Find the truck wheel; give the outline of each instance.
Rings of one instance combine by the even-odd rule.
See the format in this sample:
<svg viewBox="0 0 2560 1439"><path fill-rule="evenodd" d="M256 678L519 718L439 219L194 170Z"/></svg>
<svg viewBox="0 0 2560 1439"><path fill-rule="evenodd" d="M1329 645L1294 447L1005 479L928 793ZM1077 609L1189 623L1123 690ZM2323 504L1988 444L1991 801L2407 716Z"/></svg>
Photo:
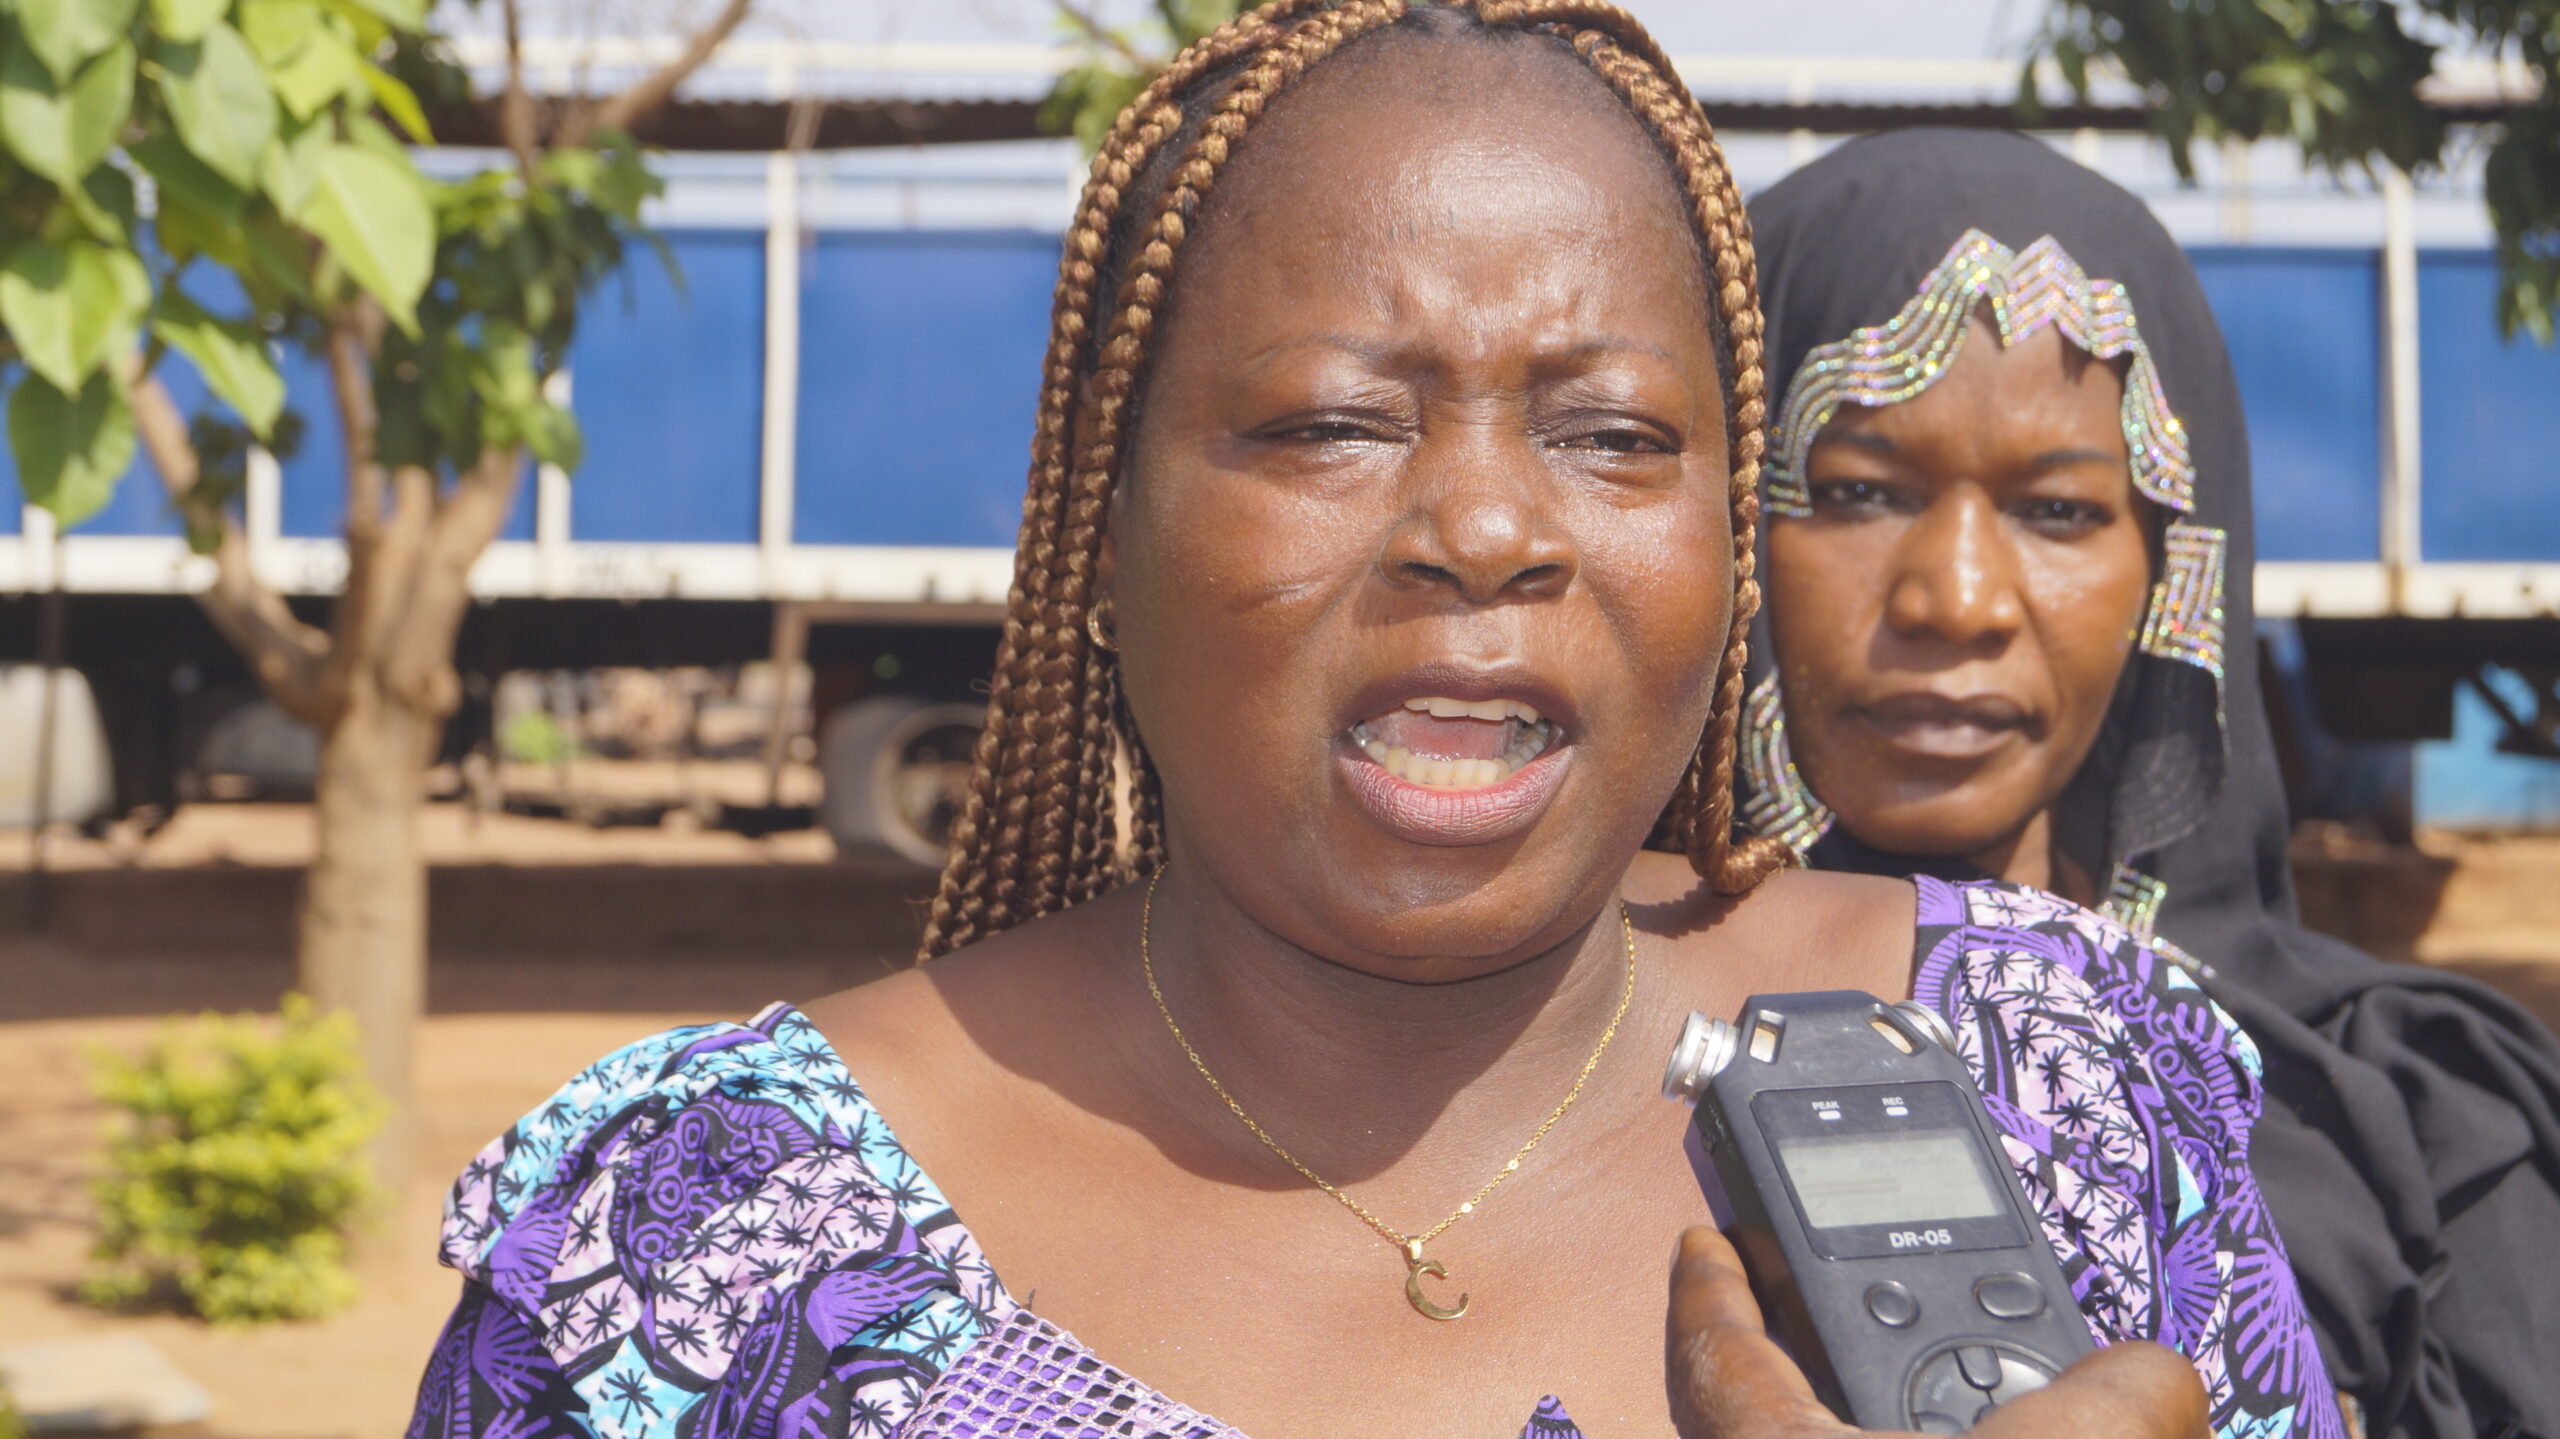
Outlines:
<svg viewBox="0 0 2560 1439"><path fill-rule="evenodd" d="M921 866L941 866L954 823L963 805L984 712L981 706L886 696L859 701L829 716L819 738L818 757L824 788L819 820L842 854L863 850L886 851Z"/></svg>

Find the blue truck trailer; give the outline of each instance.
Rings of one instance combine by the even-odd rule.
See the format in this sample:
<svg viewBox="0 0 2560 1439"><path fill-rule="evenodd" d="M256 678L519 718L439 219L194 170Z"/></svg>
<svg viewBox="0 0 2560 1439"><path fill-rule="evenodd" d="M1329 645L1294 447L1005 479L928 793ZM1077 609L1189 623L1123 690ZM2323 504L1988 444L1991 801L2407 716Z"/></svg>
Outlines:
<svg viewBox="0 0 2560 1439"><path fill-rule="evenodd" d="M465 672L806 661L816 672L831 829L928 858L941 823L930 789L900 779L963 753L1005 594L1058 243L1073 180L1073 155L1037 145L862 156L677 157L662 229L681 279L641 258L591 304L564 380L588 442L580 472L532 474L510 523L471 577L480 603L460 641ZM2553 757L2560 744L2560 352L2497 332L2494 259L2485 245L2423 243L2424 199L2387 185L2380 195L2315 197L2336 220L2291 220L2283 243L2232 243L2229 223L2179 222L2232 350L2250 421L2260 552L2253 587L2260 619L2286 628L2282 728L2313 743L2426 740L2452 734L2457 707L2490 706L2506 750ZM172 679L243 685L246 678L188 598L207 577L143 461L107 510L63 537L18 500L0 459L0 661L30 661L46 649L46 594L61 593L56 651L88 679L111 744L120 807L168 802L193 729ZM290 457L253 457L243 513L256 565L274 586L317 611L344 571L336 438L319 423ZM301 406L325 414L317 366L287 368Z"/></svg>

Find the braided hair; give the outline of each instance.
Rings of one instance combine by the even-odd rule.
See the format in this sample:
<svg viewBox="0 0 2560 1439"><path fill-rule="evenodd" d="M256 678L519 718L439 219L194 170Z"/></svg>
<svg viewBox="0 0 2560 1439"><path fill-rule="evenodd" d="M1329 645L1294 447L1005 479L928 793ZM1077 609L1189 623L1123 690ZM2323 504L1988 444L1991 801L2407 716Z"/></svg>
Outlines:
<svg viewBox="0 0 2560 1439"><path fill-rule="evenodd" d="M1282 91L1359 37L1407 24L1545 36L1599 78L1653 137L1678 178L1709 274L1727 424L1735 602L1708 723L1650 842L1682 854L1717 893L1742 895L1789 858L1774 840L1733 833L1733 773L1748 629L1760 602L1754 567L1759 468L1766 412L1755 270L1743 205L1706 119L1652 38L1625 12L1600 0L1270 0L1187 48L1120 114L1098 152L1063 245L1013 581L970 786L923 938L924 960L1072 905L1161 866L1166 856L1160 783L1118 693L1116 660L1095 636L1094 583L1108 506L1130 449L1137 401L1178 255L1213 185L1255 120ZM1123 785L1130 834L1118 834Z"/></svg>

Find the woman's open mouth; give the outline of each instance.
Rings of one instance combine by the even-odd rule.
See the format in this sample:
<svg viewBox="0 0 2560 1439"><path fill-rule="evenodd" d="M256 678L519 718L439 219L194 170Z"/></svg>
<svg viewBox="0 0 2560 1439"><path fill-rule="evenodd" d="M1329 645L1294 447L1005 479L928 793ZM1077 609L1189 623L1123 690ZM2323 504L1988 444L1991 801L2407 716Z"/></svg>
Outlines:
<svg viewBox="0 0 2560 1439"><path fill-rule="evenodd" d="M1406 700L1402 708L1353 725L1350 737L1363 753L1397 779L1436 789L1475 789L1499 784L1544 753L1554 738L1555 728L1527 703L1506 699L1475 701L1429 697Z"/></svg>
<svg viewBox="0 0 2560 1439"><path fill-rule="evenodd" d="M1503 697L1472 699L1435 695L1407 698L1395 707L1351 725L1340 756L1355 795L1384 829L1412 842L1440 845L1478 844L1509 837L1527 828L1545 808L1563 777L1570 753L1558 726L1525 700Z"/></svg>

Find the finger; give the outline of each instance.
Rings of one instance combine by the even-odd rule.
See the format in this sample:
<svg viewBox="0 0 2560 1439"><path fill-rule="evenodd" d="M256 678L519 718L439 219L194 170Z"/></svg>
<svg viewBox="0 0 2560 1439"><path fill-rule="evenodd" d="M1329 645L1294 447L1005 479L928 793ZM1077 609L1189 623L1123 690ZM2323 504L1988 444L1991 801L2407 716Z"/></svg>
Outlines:
<svg viewBox="0 0 2560 1439"><path fill-rule="evenodd" d="M2002 1405L1975 1431L1987 1439L2065 1434L2094 1439L2210 1439L2209 1400L2191 1361L2155 1343L2136 1341L2110 1345L2072 1364L2047 1387Z"/></svg>
<svg viewBox="0 0 2560 1439"><path fill-rule="evenodd" d="M1767 1334L1762 1314L1734 1247L1714 1229L1701 1227L1684 1231L1673 1263L1666 1340L1666 1378L1676 1426L1683 1439L1781 1439L1842 1434L1847 1429L1819 1402L1803 1372Z"/></svg>

